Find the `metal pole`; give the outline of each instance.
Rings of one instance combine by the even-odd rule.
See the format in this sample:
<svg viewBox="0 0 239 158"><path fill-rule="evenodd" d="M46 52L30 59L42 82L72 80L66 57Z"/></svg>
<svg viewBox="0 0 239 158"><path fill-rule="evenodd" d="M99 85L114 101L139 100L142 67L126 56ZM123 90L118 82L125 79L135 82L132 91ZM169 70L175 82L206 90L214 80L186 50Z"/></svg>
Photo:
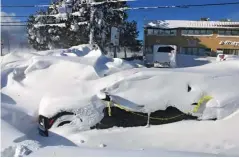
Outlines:
<svg viewBox="0 0 239 158"><path fill-rule="evenodd" d="M145 27L144 25L143 27L143 56L147 55L145 53L145 42L146 44L145 39L146 39L145 36L146 36L145 33L145 28L144 30ZM146 17L144 17L144 24L145 25L146 21Z"/></svg>
<svg viewBox="0 0 239 158"><path fill-rule="evenodd" d="M114 45L114 58L117 58L117 46Z"/></svg>
<svg viewBox="0 0 239 158"><path fill-rule="evenodd" d="M3 43L1 41L1 56L3 56Z"/></svg>
<svg viewBox="0 0 239 158"><path fill-rule="evenodd" d="M8 53L10 53L10 42L9 35L10 37L9 32L7 29L7 36L8 48Z"/></svg>

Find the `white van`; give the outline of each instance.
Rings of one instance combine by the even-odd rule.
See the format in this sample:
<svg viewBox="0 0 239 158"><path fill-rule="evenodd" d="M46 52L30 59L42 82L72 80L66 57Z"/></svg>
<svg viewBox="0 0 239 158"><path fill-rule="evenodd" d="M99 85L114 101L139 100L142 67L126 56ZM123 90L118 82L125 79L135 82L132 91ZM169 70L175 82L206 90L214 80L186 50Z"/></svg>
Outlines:
<svg viewBox="0 0 239 158"><path fill-rule="evenodd" d="M154 67L176 67L176 53L177 47L174 45L154 45L153 50L153 61Z"/></svg>

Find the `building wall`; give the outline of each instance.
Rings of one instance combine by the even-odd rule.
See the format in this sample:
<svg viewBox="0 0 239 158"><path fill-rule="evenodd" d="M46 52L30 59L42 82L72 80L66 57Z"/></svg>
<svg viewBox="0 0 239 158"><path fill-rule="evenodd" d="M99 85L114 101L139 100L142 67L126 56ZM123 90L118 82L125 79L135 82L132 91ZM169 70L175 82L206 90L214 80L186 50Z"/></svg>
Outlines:
<svg viewBox="0 0 239 158"><path fill-rule="evenodd" d="M181 35L182 31L182 29L177 29L177 33L176 36L164 36L152 35L148 35L146 34L147 32L145 31L145 47L149 47L156 44L176 45L178 48L177 52L181 52L182 51L181 49L182 47L201 48L208 48L212 50L211 56L215 56L218 49L238 49L239 51L239 44L237 45L231 45L225 44L221 45L220 42L223 41L228 41L239 42L239 36L226 36L218 35L217 30L213 30L213 35L207 35L191 36L193 35L187 36L183 36Z"/></svg>

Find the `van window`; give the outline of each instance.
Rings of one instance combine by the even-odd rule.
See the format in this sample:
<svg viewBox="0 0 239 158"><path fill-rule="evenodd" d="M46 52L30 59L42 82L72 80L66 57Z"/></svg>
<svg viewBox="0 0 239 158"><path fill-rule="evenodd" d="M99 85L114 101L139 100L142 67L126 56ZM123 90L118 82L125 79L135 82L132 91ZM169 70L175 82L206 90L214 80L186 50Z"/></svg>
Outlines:
<svg viewBox="0 0 239 158"><path fill-rule="evenodd" d="M173 50L175 49L169 46L166 47L159 47L157 52L160 52L169 53Z"/></svg>

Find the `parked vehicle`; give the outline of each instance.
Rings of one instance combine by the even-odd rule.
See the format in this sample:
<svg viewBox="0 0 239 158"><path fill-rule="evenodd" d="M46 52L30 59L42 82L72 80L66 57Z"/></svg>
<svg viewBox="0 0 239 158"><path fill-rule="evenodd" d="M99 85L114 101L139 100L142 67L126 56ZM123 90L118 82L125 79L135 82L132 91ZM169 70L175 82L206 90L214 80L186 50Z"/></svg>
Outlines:
<svg viewBox="0 0 239 158"><path fill-rule="evenodd" d="M153 63L154 67L157 67L161 68L165 67L167 68L172 67L176 67L176 48L178 48L174 45L154 45L153 52Z"/></svg>

